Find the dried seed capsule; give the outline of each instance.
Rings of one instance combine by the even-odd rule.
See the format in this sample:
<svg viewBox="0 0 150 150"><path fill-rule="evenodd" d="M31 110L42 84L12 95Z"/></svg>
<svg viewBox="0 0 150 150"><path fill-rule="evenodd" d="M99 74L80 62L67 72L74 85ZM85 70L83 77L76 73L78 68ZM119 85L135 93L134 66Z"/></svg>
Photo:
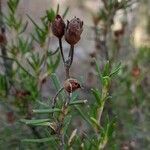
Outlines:
<svg viewBox="0 0 150 150"><path fill-rule="evenodd" d="M141 71L139 67L137 66L135 66L132 70L132 76L135 77L135 78L140 76Z"/></svg>
<svg viewBox="0 0 150 150"><path fill-rule="evenodd" d="M52 24L52 31L55 36L59 38L62 38L63 34L64 36L65 28L65 23L60 15L57 15L53 23Z"/></svg>
<svg viewBox="0 0 150 150"><path fill-rule="evenodd" d="M79 83L76 79L70 78L64 81L64 85L63 85L65 90L69 93L71 93L76 90L82 87L80 85Z"/></svg>
<svg viewBox="0 0 150 150"><path fill-rule="evenodd" d="M65 32L65 40L71 45L75 45L80 39L81 34L83 30L83 21L82 21L78 18L74 17L76 18L74 18L69 22L68 20L67 25Z"/></svg>

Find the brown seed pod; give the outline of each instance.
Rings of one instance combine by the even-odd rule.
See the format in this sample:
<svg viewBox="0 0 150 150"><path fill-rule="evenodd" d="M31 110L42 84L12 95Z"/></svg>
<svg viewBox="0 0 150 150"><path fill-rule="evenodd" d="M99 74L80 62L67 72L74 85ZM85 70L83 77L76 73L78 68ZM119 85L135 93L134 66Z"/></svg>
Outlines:
<svg viewBox="0 0 150 150"><path fill-rule="evenodd" d="M69 93L71 93L80 88L81 88L81 87L79 83L76 79L70 78L64 81L64 85L63 86L65 90Z"/></svg>
<svg viewBox="0 0 150 150"><path fill-rule="evenodd" d="M140 68L137 66L138 67L134 67L132 70L132 76L135 77L139 77L141 72Z"/></svg>
<svg viewBox="0 0 150 150"><path fill-rule="evenodd" d="M57 15L53 23L52 24L52 31L55 36L59 38L62 38L64 34L65 30L65 23L61 16L59 15Z"/></svg>
<svg viewBox="0 0 150 150"><path fill-rule="evenodd" d="M65 40L71 45L75 45L80 39L81 34L83 30L83 21L82 21L78 18L74 17L76 18L74 18L70 21L71 22L67 21L67 26L65 32Z"/></svg>

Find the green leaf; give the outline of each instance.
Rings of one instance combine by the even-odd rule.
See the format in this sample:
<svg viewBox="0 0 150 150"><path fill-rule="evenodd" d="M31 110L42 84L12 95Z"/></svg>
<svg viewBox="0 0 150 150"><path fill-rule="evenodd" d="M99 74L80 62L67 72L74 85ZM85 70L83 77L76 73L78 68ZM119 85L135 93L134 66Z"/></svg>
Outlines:
<svg viewBox="0 0 150 150"><path fill-rule="evenodd" d="M18 47L22 54L24 54L28 52L32 49L32 40L29 40L29 38L25 39L23 37L19 37L18 40Z"/></svg>
<svg viewBox="0 0 150 150"><path fill-rule="evenodd" d="M23 26L21 30L20 29L19 34L21 34L26 31L28 24L28 22L26 22Z"/></svg>
<svg viewBox="0 0 150 150"><path fill-rule="evenodd" d="M42 33L43 31L33 19L27 14L27 16L31 21L37 29L39 29Z"/></svg>
<svg viewBox="0 0 150 150"><path fill-rule="evenodd" d="M60 60L61 56L60 58L60 52L57 56L56 60L52 67L53 67L53 71L54 73L57 68L59 64L61 59Z"/></svg>
<svg viewBox="0 0 150 150"><path fill-rule="evenodd" d="M55 76L57 75L53 73L52 75L51 73L51 78L54 85L57 91L58 91L62 88L59 80L57 76ZM65 98L64 97L65 93L63 90L58 96L59 100L62 102L63 102Z"/></svg>
<svg viewBox="0 0 150 150"><path fill-rule="evenodd" d="M20 121L28 125L29 124L36 124L46 122L51 120L49 119L36 119L32 120L22 119Z"/></svg>
<svg viewBox="0 0 150 150"><path fill-rule="evenodd" d="M108 120L107 127L107 137L110 138L111 138L115 129L114 130L115 126L115 119L111 120L112 121Z"/></svg>
<svg viewBox="0 0 150 150"><path fill-rule="evenodd" d="M74 129L71 134L68 140L68 146L74 145L73 144L73 143L75 140L77 133L77 129Z"/></svg>
<svg viewBox="0 0 150 150"><path fill-rule="evenodd" d="M99 90L95 88L90 90L92 91L92 93L95 98L97 102L97 104L99 104L100 106L101 102L101 94Z"/></svg>
<svg viewBox="0 0 150 150"><path fill-rule="evenodd" d="M95 118L91 117L90 118L91 120L98 129L100 129L100 126L98 122Z"/></svg>
<svg viewBox="0 0 150 150"><path fill-rule="evenodd" d="M49 137L49 138L35 139L25 139L20 142L34 143L42 143L52 141L57 139L59 138L53 137Z"/></svg>
<svg viewBox="0 0 150 150"><path fill-rule="evenodd" d="M113 69L109 76L111 77L117 75L121 68L122 68L121 63L119 63L115 69Z"/></svg>
<svg viewBox="0 0 150 150"><path fill-rule="evenodd" d="M36 100L36 101L38 104L47 108L49 108L48 104L44 103L39 100Z"/></svg>
<svg viewBox="0 0 150 150"><path fill-rule="evenodd" d="M67 116L66 117L64 122L64 126L63 131L64 135L67 135L67 130L68 130L70 126L69 126L71 122L72 118L72 117L73 116L69 115Z"/></svg>
<svg viewBox="0 0 150 150"><path fill-rule="evenodd" d="M73 105L82 104L86 104L87 102L87 100L77 100L79 101L74 101L69 103L69 105Z"/></svg>
<svg viewBox="0 0 150 150"><path fill-rule="evenodd" d="M0 95L5 95L7 90L7 79L5 75L1 75L0 73Z"/></svg>
<svg viewBox="0 0 150 150"><path fill-rule="evenodd" d="M74 92L72 93L71 102L72 102L78 99L78 93Z"/></svg>
<svg viewBox="0 0 150 150"><path fill-rule="evenodd" d="M31 68L35 71L37 69L35 64L34 61L33 63L31 59L30 61L28 57L27 59L26 59Z"/></svg>
<svg viewBox="0 0 150 150"><path fill-rule="evenodd" d="M74 105L75 109L78 111L81 116L88 124L92 126L92 124L90 120L88 118L86 113L86 116L83 112L78 106Z"/></svg>
<svg viewBox="0 0 150 150"><path fill-rule="evenodd" d="M65 18L69 10L69 7L67 7L63 14L63 18Z"/></svg>
<svg viewBox="0 0 150 150"><path fill-rule="evenodd" d="M48 9L46 12L48 20L48 21L53 22L55 18L56 15L54 10L52 9L49 11Z"/></svg>
<svg viewBox="0 0 150 150"><path fill-rule="evenodd" d="M19 0L9 0L7 3L7 5L12 13L14 14L17 9L18 3L19 5Z"/></svg>
<svg viewBox="0 0 150 150"><path fill-rule="evenodd" d="M104 67L103 72L103 76L108 76L110 72L110 65L108 60Z"/></svg>
<svg viewBox="0 0 150 150"><path fill-rule="evenodd" d="M47 127L51 126L51 123L50 122L43 122L39 123L31 124L34 126L49 126Z"/></svg>
<svg viewBox="0 0 150 150"><path fill-rule="evenodd" d="M51 56L57 54L58 51L59 53L59 47L57 47L57 48L54 52L50 51L48 51L48 55Z"/></svg>
<svg viewBox="0 0 150 150"><path fill-rule="evenodd" d="M108 76L104 76L103 79L103 85L106 87L110 84L111 78Z"/></svg>
<svg viewBox="0 0 150 150"><path fill-rule="evenodd" d="M59 4L57 4L56 14L59 14Z"/></svg>
<svg viewBox="0 0 150 150"><path fill-rule="evenodd" d="M60 82L55 73L54 72L51 76L51 78L55 87L57 91L61 88L61 86Z"/></svg>
<svg viewBox="0 0 150 150"><path fill-rule="evenodd" d="M61 112L61 109L55 108L53 109L39 109L33 110L33 113L42 114L47 113L60 112Z"/></svg>
<svg viewBox="0 0 150 150"><path fill-rule="evenodd" d="M36 37L31 33L32 40L34 40L38 43L40 43L39 39Z"/></svg>
<svg viewBox="0 0 150 150"><path fill-rule="evenodd" d="M100 71L99 66L95 58L96 70L96 71L98 75L100 83L102 83L103 80L102 75Z"/></svg>

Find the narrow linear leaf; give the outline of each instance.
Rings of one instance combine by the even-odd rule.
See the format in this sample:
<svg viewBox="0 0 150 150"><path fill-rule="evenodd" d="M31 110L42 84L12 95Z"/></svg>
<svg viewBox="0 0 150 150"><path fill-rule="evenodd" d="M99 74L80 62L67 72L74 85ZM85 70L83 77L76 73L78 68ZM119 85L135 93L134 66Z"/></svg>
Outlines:
<svg viewBox="0 0 150 150"><path fill-rule="evenodd" d="M72 132L70 137L68 141L68 144L70 147L73 142L77 133L77 129L74 129L73 132Z"/></svg>
<svg viewBox="0 0 150 150"><path fill-rule="evenodd" d="M63 128L64 134L65 136L66 134L68 129L71 122L72 116L71 117L70 115L66 117L65 121L64 130Z"/></svg>
<svg viewBox="0 0 150 150"><path fill-rule="evenodd" d="M100 126L98 122L95 118L91 117L90 118L91 120L98 129L100 129Z"/></svg>
<svg viewBox="0 0 150 150"><path fill-rule="evenodd" d="M57 56L55 63L53 65L53 70L54 72L57 68L60 62L60 57L61 59L60 54L60 52Z"/></svg>
<svg viewBox="0 0 150 150"><path fill-rule="evenodd" d="M55 87L57 91L61 89L61 84L57 76L55 76L57 75L53 73L52 75L51 73L51 78ZM64 100L64 96L65 94L63 90L59 95L58 97L62 102Z"/></svg>
<svg viewBox="0 0 150 150"><path fill-rule="evenodd" d="M26 124L35 124L45 122L50 121L50 119L36 119L32 120L22 119L20 121Z"/></svg>
<svg viewBox="0 0 150 150"><path fill-rule="evenodd" d="M55 108L53 109L39 109L33 110L33 113L42 114L47 113L60 112L61 112L61 109Z"/></svg>
<svg viewBox="0 0 150 150"><path fill-rule="evenodd" d="M51 137L49 138L36 139L26 139L22 140L22 142L35 143L42 143L52 141L57 139L59 138L53 137Z"/></svg>
<svg viewBox="0 0 150 150"><path fill-rule="evenodd" d="M44 31L35 23L35 22L27 13L27 16L35 26L37 28L42 32Z"/></svg>
<svg viewBox="0 0 150 150"><path fill-rule="evenodd" d="M105 76L109 75L110 71L110 64L108 60L104 67L103 72L103 76Z"/></svg>
<svg viewBox="0 0 150 150"><path fill-rule="evenodd" d="M91 122L82 111L78 106L74 105L75 109L79 112L83 119L88 123L90 123L88 124L92 126L92 123Z"/></svg>
<svg viewBox="0 0 150 150"><path fill-rule="evenodd" d="M95 58L96 69L99 79L101 83L103 82L103 78L101 77L103 77L100 71L99 66Z"/></svg>
<svg viewBox="0 0 150 150"><path fill-rule="evenodd" d="M59 53L59 47L57 47L57 48L54 52L50 51L49 50L48 55L52 56L53 55L57 54L58 51Z"/></svg>
<svg viewBox="0 0 150 150"><path fill-rule="evenodd" d="M23 26L19 33L19 34L23 34L21 33L25 32L26 28L27 30L28 22L26 22Z"/></svg>
<svg viewBox="0 0 150 150"><path fill-rule="evenodd" d="M57 4L56 15L59 14L59 4Z"/></svg>
<svg viewBox="0 0 150 150"><path fill-rule="evenodd" d="M51 123L49 122L43 122L41 123L37 123L31 124L34 126L51 126Z"/></svg>
<svg viewBox="0 0 150 150"><path fill-rule="evenodd" d="M38 100L36 102L40 105L47 108L48 110L49 106L49 105Z"/></svg>
<svg viewBox="0 0 150 150"><path fill-rule="evenodd" d="M61 86L60 82L55 73L51 75L51 78L56 89L57 90L58 90L62 87Z"/></svg>
<svg viewBox="0 0 150 150"><path fill-rule="evenodd" d="M48 19L48 21L53 22L55 18L56 15L54 10L52 9L46 11ZM59 9L59 8L58 7L58 9Z"/></svg>
<svg viewBox="0 0 150 150"><path fill-rule="evenodd" d="M63 18L65 18L69 10L69 7L67 7L63 14Z"/></svg>
<svg viewBox="0 0 150 150"><path fill-rule="evenodd" d="M70 103L69 105L74 105L81 104L85 104L89 101L85 100L80 100L71 102Z"/></svg>
<svg viewBox="0 0 150 150"><path fill-rule="evenodd" d="M77 100L78 96L78 94L74 92L72 95L71 100L72 103L74 101Z"/></svg>
<svg viewBox="0 0 150 150"><path fill-rule="evenodd" d="M115 75L118 74L119 71L122 67L120 62L114 70L112 70L112 71L109 76L110 76L110 77Z"/></svg>
<svg viewBox="0 0 150 150"><path fill-rule="evenodd" d="M99 104L100 106L101 102L101 95L99 90L97 89L91 89L92 93L95 98L97 102L97 104Z"/></svg>

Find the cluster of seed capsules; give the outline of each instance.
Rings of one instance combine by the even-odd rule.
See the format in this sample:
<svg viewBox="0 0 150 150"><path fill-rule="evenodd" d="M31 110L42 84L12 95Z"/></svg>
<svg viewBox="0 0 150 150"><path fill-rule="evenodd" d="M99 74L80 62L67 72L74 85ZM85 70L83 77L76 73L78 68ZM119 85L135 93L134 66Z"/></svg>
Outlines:
<svg viewBox="0 0 150 150"><path fill-rule="evenodd" d="M67 23L66 25L62 17L58 14L59 15L56 15L55 19L52 24L52 31L55 36L59 39L62 39L63 35L64 37L66 42L72 46L73 46L80 40L82 31L83 31L83 20L82 22L79 18L75 17L69 21L67 19ZM71 93L76 90L80 88L81 88L81 87L79 83L76 79L72 78L69 78L65 80L63 86L65 90L69 93Z"/></svg>

